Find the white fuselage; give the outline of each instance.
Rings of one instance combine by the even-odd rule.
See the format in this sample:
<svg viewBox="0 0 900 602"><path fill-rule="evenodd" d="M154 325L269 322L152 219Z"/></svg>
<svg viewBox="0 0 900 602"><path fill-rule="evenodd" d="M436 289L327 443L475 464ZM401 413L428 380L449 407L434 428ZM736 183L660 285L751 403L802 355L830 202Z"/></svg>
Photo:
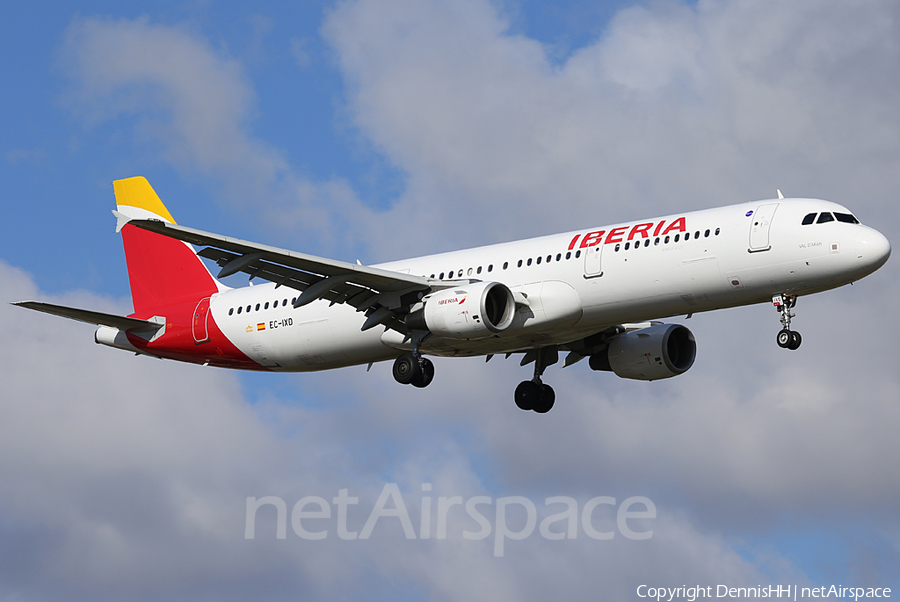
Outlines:
<svg viewBox="0 0 900 602"><path fill-rule="evenodd" d="M420 347L423 354L467 356L517 351L574 341L611 326L769 301L776 294L806 295L834 288L862 278L882 265L891 249L881 233L860 224L835 221L802 225L803 216L825 212L851 214L845 207L826 201L807 199L776 199L687 213L392 262L375 267L442 280L497 281L509 287L520 301L513 324L502 333L477 340L426 338ZM320 300L294 310L291 303L297 292L271 283L223 291L213 296L209 310L222 331L244 354L272 370L311 371L392 359L411 347L401 334L382 328L360 331L365 318L352 307Z"/></svg>

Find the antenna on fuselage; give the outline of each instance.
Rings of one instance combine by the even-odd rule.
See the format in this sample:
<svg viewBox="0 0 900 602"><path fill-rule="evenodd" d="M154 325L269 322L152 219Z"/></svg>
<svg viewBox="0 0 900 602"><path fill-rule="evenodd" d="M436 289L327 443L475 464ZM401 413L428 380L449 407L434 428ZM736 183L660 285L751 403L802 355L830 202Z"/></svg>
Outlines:
<svg viewBox="0 0 900 602"><path fill-rule="evenodd" d="M778 199L784 199L784 197L780 189L776 189Z"/></svg>

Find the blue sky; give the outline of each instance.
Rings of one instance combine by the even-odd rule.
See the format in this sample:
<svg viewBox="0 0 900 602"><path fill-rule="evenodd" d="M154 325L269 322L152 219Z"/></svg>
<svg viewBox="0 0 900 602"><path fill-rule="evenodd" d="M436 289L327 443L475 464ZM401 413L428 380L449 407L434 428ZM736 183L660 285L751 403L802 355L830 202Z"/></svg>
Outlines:
<svg viewBox="0 0 900 602"><path fill-rule="evenodd" d="M897 327L892 321L900 280L894 261L855 286L800 300L796 324L805 344L788 362L774 345L777 318L768 306L737 309L691 318L701 355L688 375L647 386L574 367L546 373L558 393L557 407L540 421L515 410L510 393L527 371L512 361L437 360L438 378L426 392L396 386L386 365L306 375L246 375L138 358L93 345L90 328L4 305L3 394L0 454L0 559L0 597L31 600L216 598L537 599L607 594L609 599L633 599L636 585L808 583L900 588L895 568L900 560ZM0 222L0 270L7 302L34 297L107 311L129 312L129 290L120 240L114 232L112 179L146 175L181 224L344 260L380 261L642 217L786 194L835 199L896 242L900 150L898 10L890 0L868 0L852 8L822 0L789 3L724 0L684 3L353 0L339 3L162 2L147 6L117 2L5 6L0 41L5 83L0 116L0 185L7 217ZM493 558L489 545L460 539L411 543L389 527L367 542L243 539L246 497L280 496L291 505L306 494L329 499L344 487L370 505L391 481L416 505L425 482L439 495L548 497L647 496L659 510L652 541L509 541L507 557Z"/></svg>

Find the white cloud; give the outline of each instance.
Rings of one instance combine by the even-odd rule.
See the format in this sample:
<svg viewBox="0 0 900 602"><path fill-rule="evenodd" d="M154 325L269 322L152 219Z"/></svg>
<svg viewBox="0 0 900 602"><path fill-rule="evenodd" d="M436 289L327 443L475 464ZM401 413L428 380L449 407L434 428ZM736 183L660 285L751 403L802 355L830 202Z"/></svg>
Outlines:
<svg viewBox="0 0 900 602"><path fill-rule="evenodd" d="M146 18L132 19L77 18L67 30L61 61L72 84L65 97L68 105L90 125L127 118L142 141L161 145L160 155L178 171L215 177L223 186L217 196L233 207L254 209L253 213L277 229L294 228L316 237L333 249L353 241L356 232L363 229L368 211L342 181L312 182L291 170L282 151L253 136L251 125L256 109L256 95L240 64L212 47L210 43L187 28L158 25ZM257 15L250 20L255 40L263 36L272 25L271 20ZM350 220L350 227L337 228L334 217ZM347 232L336 241L323 233Z"/></svg>
<svg viewBox="0 0 900 602"><path fill-rule="evenodd" d="M146 17L136 20L78 19L67 30L64 59L76 84L71 99L91 122L127 115L139 115L146 132L161 139L172 163L184 161L203 171L248 163L247 172L258 171L261 177L270 178L285 167L282 160L251 140L247 131L248 114L256 100L238 62L216 55L209 46L185 29L152 25Z"/></svg>
<svg viewBox="0 0 900 602"><path fill-rule="evenodd" d="M327 21L323 32L337 51L352 94L348 102L362 131L409 175L408 188L386 220L408 214L421 221L421 229L448 247L460 240L480 242L571 227L586 220L601 223L690 207L698 208L772 195L778 185L794 194L855 200L870 180L875 197L866 202L878 206L889 202L886 193L898 184L893 162L899 125L893 101L897 94L897 51L891 41L894 6L888 2L870 2L858 8L819 2L701 2L695 10L669 2L621 11L601 38L556 67L536 41L507 33L507 22L486 3L475 0L450 4L414 2L358 2L339 5Z"/></svg>

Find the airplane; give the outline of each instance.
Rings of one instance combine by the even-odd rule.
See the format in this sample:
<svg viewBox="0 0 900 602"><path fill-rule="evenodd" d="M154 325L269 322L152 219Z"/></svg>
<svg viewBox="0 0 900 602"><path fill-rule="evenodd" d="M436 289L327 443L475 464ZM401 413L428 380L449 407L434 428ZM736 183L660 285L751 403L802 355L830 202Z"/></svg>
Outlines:
<svg viewBox="0 0 900 602"><path fill-rule="evenodd" d="M885 236L860 222L847 208L827 200L775 198L600 227L369 266L329 259L232 238L178 225L145 177L114 181L116 229L123 239L134 313L122 316L27 300L15 305L97 325L94 342L135 353L217 367L278 372L317 371L393 360L394 380L423 389L434 380L434 366L428 356L462 357L522 354L521 366L533 363L533 377L519 384L513 397L518 408L546 414L555 404L555 391L541 380L545 370L565 352L564 368L586 358L591 369L612 372L622 378L650 381L678 376L692 367L697 353L695 337L685 325L663 323L660 319L770 301L780 316L777 346L796 351L803 338L791 327L796 298L844 286L873 273L888 260L892 248ZM230 288L219 280L240 272L250 276L249 286ZM215 278L201 258L214 262L220 269Z"/></svg>

